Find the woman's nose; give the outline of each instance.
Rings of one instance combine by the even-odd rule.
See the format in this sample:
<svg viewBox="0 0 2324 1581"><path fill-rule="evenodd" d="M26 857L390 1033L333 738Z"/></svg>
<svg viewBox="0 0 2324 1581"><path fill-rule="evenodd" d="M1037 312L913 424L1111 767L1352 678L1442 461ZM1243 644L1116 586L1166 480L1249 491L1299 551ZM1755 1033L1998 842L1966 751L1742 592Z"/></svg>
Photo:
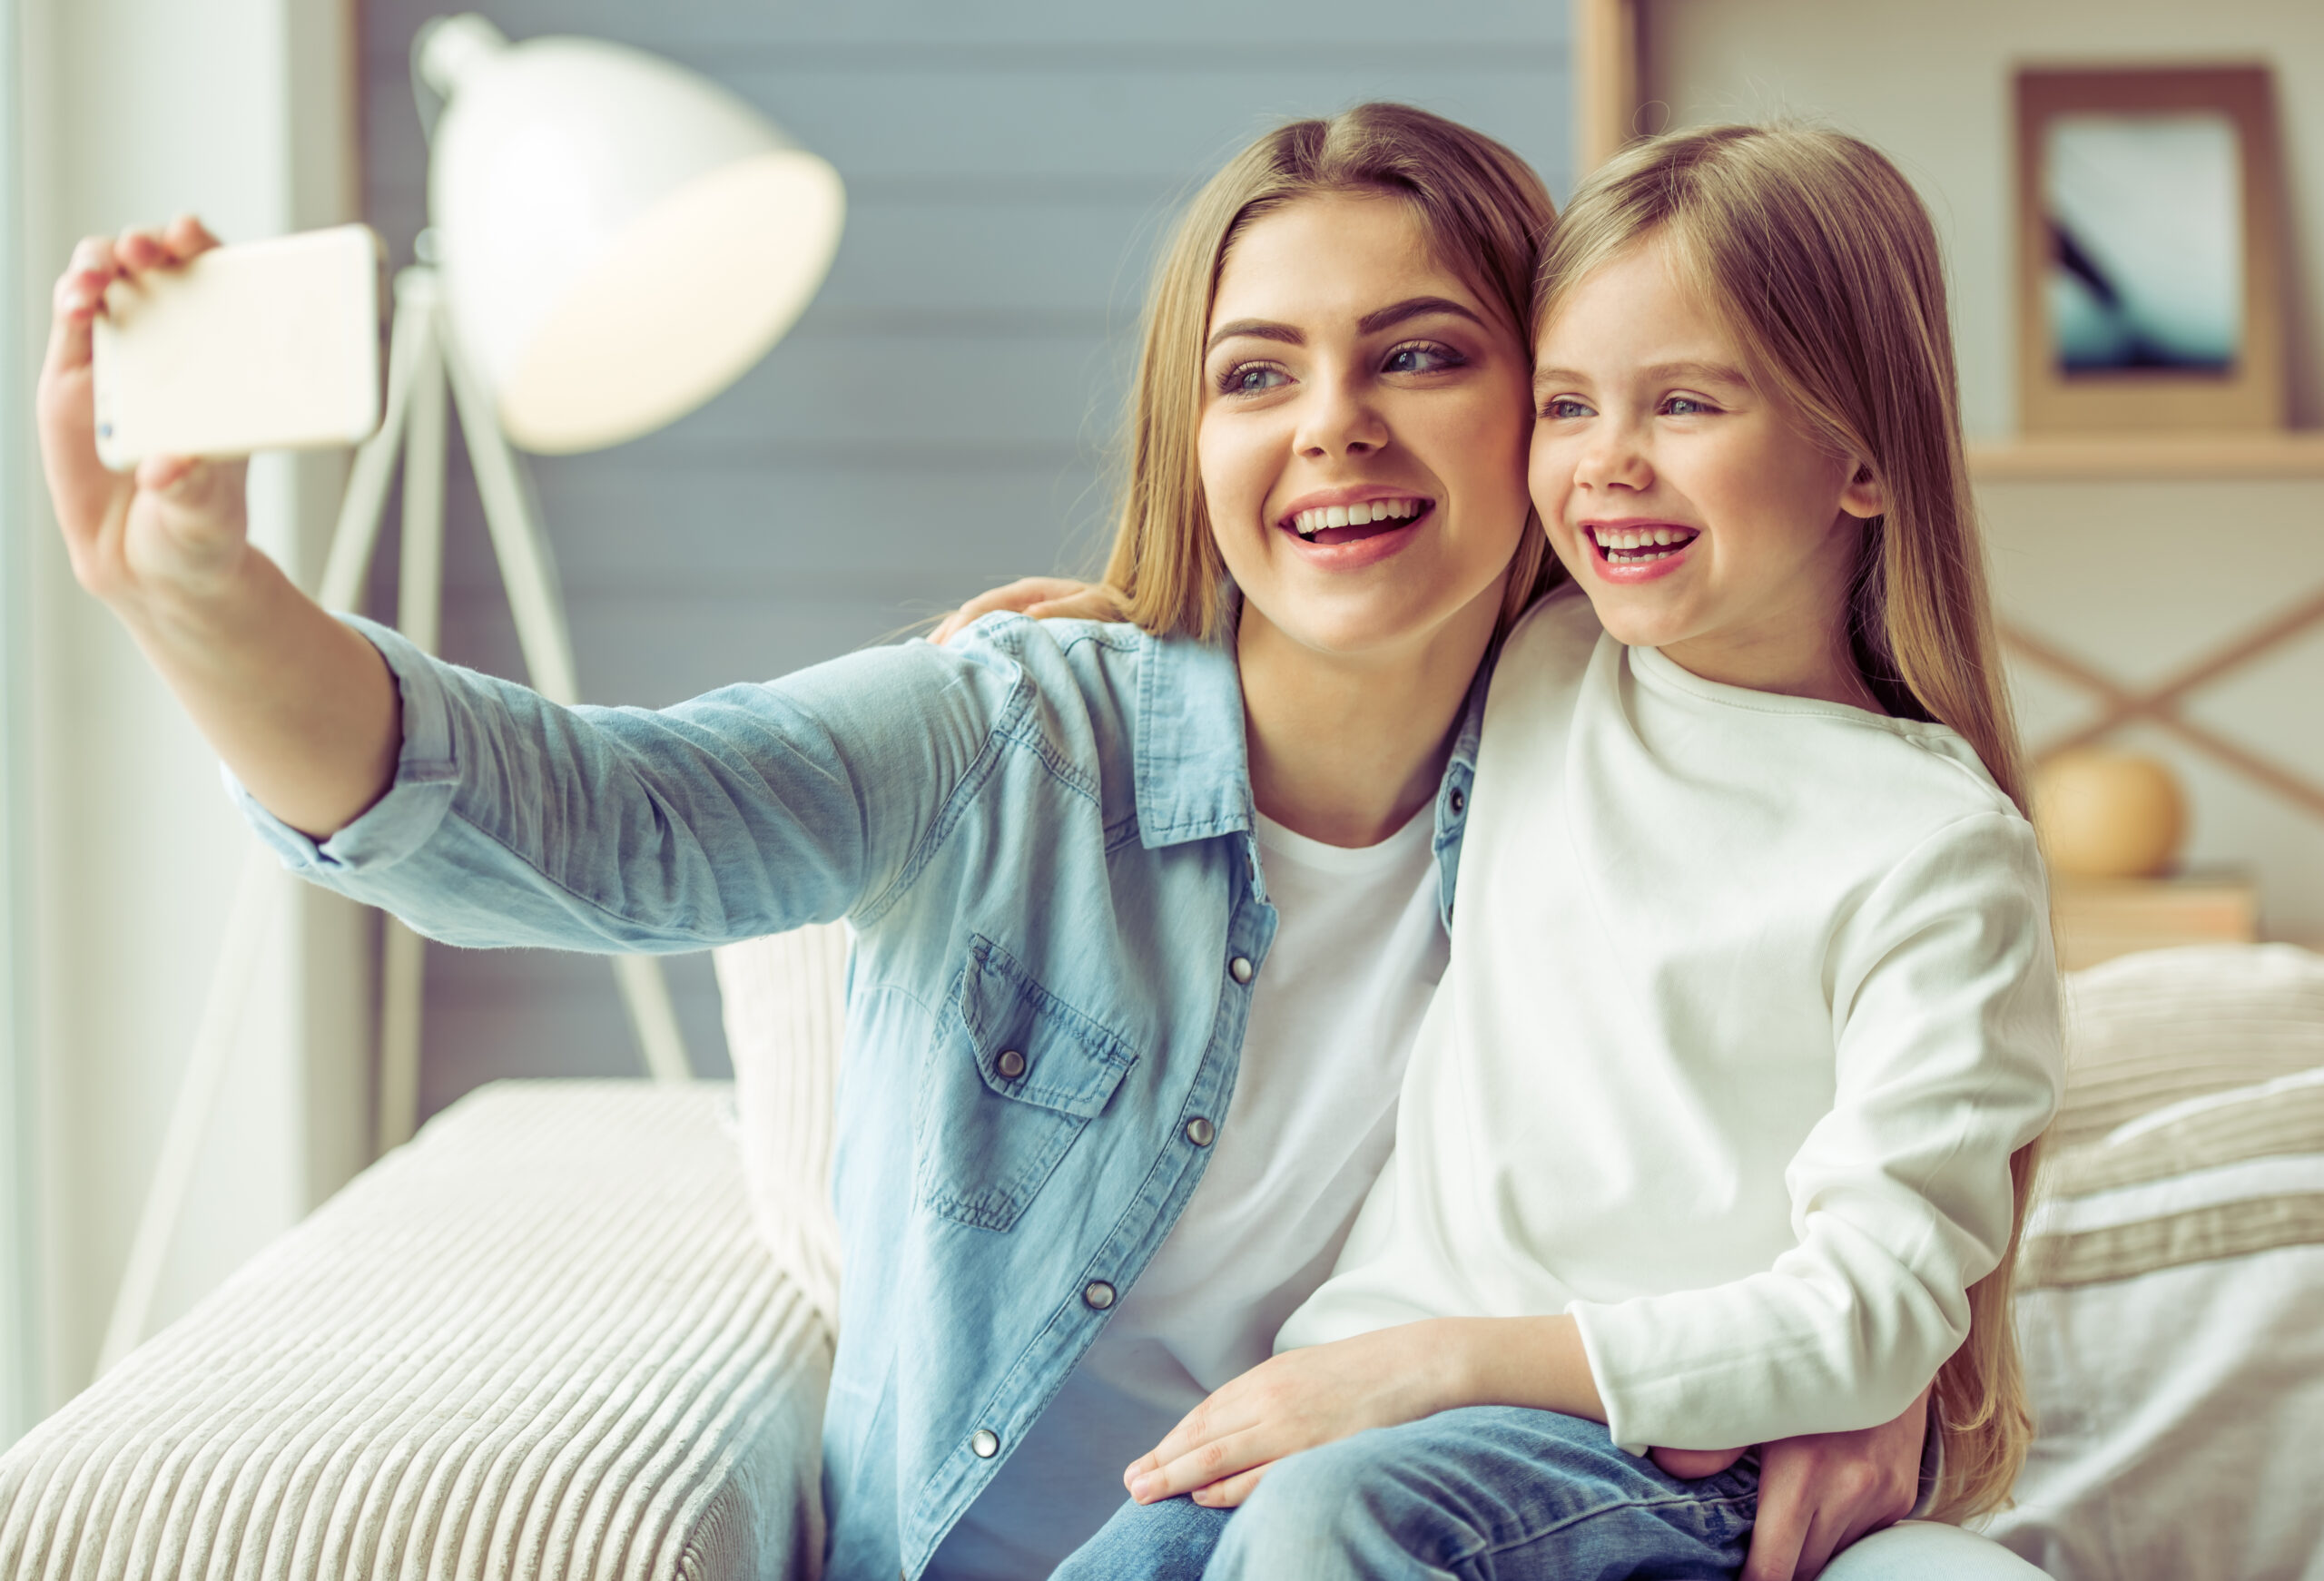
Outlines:
<svg viewBox="0 0 2324 1581"><path fill-rule="evenodd" d="M1301 455L1318 459L1339 455L1360 456L1377 452L1388 444L1389 433L1384 419L1362 391L1340 381L1318 381L1309 386L1309 396L1295 435L1295 446Z"/></svg>

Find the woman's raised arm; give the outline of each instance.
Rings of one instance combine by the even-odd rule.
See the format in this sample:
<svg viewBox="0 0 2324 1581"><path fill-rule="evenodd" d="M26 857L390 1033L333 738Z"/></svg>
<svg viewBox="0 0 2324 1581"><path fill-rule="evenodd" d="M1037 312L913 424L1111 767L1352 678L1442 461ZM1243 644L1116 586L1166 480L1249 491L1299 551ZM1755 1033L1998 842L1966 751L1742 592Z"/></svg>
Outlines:
<svg viewBox="0 0 2324 1581"><path fill-rule="evenodd" d="M267 810L300 831L326 836L352 821L389 789L400 735L397 690L378 651L301 594L267 556L248 544L242 464L151 457L132 476L109 472L97 457L92 378L93 324L113 281L182 263L217 243L197 221L183 217L158 234L133 231L116 241L96 237L82 242L54 290L52 328L38 390L38 425L46 478L76 579L112 609L232 771Z"/></svg>

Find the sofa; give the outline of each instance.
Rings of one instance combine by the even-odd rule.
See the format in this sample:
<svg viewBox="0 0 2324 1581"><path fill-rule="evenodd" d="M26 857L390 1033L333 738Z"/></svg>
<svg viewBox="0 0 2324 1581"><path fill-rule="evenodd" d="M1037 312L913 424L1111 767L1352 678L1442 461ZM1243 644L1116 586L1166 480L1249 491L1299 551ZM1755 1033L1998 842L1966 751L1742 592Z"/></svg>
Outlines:
<svg viewBox="0 0 2324 1581"><path fill-rule="evenodd" d="M33 1578L552 1578L709 1581L816 1575L822 1545L817 1443L841 1256L825 1199L846 938L836 928L730 948L718 959L736 1083L527 1082L490 1085L455 1105L0 1458L0 1576ZM2073 1085L2023 1249L2021 1321L2041 1433L2013 1508L1991 1524L1994 1537L2063 1581L2324 1581L2324 959L2276 945L2154 952L2079 973L2070 987Z"/></svg>

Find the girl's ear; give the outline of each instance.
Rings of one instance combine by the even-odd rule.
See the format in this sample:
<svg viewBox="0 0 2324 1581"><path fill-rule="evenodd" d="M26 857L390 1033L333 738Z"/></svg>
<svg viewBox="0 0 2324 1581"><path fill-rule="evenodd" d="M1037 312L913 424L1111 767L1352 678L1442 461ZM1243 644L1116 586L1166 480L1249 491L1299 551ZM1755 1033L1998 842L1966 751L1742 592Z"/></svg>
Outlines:
<svg viewBox="0 0 2324 1581"><path fill-rule="evenodd" d="M1859 461L1844 487L1840 499L1840 507L1847 516L1865 520L1885 515L1887 509L1886 489L1868 462Z"/></svg>

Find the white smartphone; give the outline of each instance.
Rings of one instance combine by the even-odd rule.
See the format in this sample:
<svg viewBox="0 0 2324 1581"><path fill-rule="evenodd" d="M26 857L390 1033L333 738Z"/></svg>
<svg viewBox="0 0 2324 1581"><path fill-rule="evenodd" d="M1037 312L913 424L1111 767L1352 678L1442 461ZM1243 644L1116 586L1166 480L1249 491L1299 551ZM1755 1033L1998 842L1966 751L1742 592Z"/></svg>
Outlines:
<svg viewBox="0 0 2324 1581"><path fill-rule="evenodd" d="M238 457L260 450L359 444L379 425L383 400L380 339L382 248L369 227L352 225L209 250L182 268L113 282L94 326L93 381L99 457L108 467L124 471L153 454Z"/></svg>

